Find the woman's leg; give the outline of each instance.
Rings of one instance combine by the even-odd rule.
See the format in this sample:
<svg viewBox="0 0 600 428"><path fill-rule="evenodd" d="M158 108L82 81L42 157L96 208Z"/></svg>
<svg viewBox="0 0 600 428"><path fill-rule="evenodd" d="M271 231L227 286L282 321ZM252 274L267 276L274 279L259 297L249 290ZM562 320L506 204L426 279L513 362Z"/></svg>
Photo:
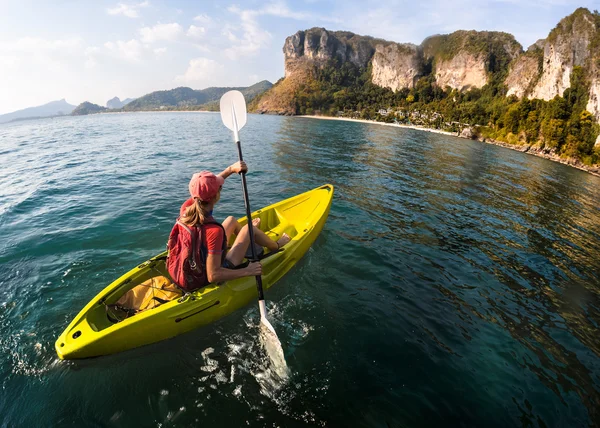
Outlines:
<svg viewBox="0 0 600 428"><path fill-rule="evenodd" d="M238 235L242 227L238 222L233 216L229 216L221 223L225 231L228 244L232 235ZM258 227L260 224L260 217L253 220L254 226Z"/></svg>
<svg viewBox="0 0 600 428"><path fill-rule="evenodd" d="M236 235L240 232L241 227L237 221L233 216L228 216L222 223L222 225L225 231L228 244L230 241L230 239L232 235Z"/></svg>
<svg viewBox="0 0 600 428"><path fill-rule="evenodd" d="M241 263L244 258L250 243L250 237L247 225L244 225L238 233L233 245L227 254L226 258L235 266ZM285 232L277 242L271 239L262 231L255 226L253 230L254 232L254 239L257 244L267 248L271 251L276 251L278 248L282 247L290 241L290 237Z"/></svg>

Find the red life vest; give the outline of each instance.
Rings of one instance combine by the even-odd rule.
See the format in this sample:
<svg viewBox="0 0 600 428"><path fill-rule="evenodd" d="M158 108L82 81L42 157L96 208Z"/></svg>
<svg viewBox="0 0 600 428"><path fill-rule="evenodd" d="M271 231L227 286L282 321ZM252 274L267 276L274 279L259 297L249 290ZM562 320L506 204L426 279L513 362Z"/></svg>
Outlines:
<svg viewBox="0 0 600 428"><path fill-rule="evenodd" d="M214 221L210 221L198 226L187 226L178 220L171 231L167 245L168 255L166 263L169 274L174 282L183 289L190 291L203 287L209 284L206 269L206 263L208 252L206 241L206 231L210 228L221 228L223 233L222 254L221 264L225 261L227 245L227 240L225 231L222 225Z"/></svg>

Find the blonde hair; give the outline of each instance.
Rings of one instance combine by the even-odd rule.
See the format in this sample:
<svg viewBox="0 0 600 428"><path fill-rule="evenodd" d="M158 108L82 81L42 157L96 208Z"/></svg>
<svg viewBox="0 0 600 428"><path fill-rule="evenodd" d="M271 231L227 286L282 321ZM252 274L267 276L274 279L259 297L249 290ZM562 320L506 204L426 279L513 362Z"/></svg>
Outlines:
<svg viewBox="0 0 600 428"><path fill-rule="evenodd" d="M210 203L206 201L202 201L198 198L194 198L194 203L187 207L185 212L180 221L185 224L189 226L193 226L205 223L204 222L206 217L208 217L208 212L205 207Z"/></svg>

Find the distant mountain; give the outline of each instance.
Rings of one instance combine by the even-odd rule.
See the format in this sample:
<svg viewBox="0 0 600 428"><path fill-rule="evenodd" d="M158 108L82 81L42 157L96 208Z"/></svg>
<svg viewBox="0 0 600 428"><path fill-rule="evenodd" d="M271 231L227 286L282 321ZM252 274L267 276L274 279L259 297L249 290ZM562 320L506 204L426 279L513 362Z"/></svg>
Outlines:
<svg viewBox="0 0 600 428"><path fill-rule="evenodd" d="M86 101L77 106L71 113L72 116L85 115L99 113L103 111L107 110L106 108Z"/></svg>
<svg viewBox="0 0 600 428"><path fill-rule="evenodd" d="M75 108L75 106L67 103L65 99L53 101L43 105L24 109L2 115L0 115L0 123L9 122L15 120L20 120L30 118L37 118L54 116L65 115L69 115Z"/></svg>
<svg viewBox="0 0 600 428"><path fill-rule="evenodd" d="M126 99L122 101L117 97L115 95L115 97L107 101L106 106L107 108L112 109L119 109L130 103L132 101L136 99L134 98L126 98Z"/></svg>
<svg viewBox="0 0 600 428"><path fill-rule="evenodd" d="M136 99L123 107L123 111L164 110L191 110L206 109L211 110L218 109L218 102L221 96L226 92L230 90L239 90L245 97L248 102L274 85L265 80L248 87L211 87L197 91L187 87L181 87L170 90L160 91L153 92Z"/></svg>

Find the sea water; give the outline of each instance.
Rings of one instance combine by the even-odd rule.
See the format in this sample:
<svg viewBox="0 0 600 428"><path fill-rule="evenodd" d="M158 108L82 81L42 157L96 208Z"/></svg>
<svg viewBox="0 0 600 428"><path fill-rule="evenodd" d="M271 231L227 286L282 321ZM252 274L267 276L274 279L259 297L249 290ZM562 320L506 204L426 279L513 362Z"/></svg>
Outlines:
<svg viewBox="0 0 600 428"><path fill-rule="evenodd" d="M431 133L368 124L250 115L240 137L249 168L248 185L253 210L329 182L335 186L335 196L325 228L305 257L266 295L269 318L280 338L290 375L276 390L268 387L270 365L260 340L258 306L254 303L212 325L176 338L119 354L82 361L57 361L53 342L81 308L107 284L136 265L163 250L193 173L203 169L218 172L237 160L236 148L216 113L134 113L46 119L0 125L0 411L2 426L374 426L584 426L600 424L600 178L566 166L496 146ZM215 216L245 215L240 180L235 174L227 180Z"/></svg>

